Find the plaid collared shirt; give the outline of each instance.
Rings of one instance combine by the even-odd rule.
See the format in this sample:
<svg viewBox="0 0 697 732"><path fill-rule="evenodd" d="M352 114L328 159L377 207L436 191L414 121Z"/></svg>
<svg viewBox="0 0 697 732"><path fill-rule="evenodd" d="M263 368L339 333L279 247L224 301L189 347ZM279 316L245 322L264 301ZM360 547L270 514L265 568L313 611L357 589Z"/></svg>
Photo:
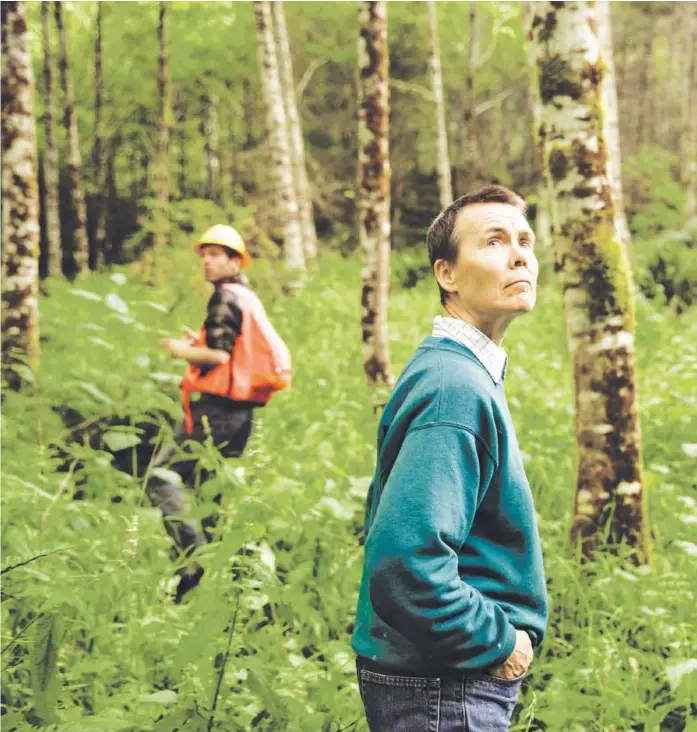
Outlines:
<svg viewBox="0 0 697 732"><path fill-rule="evenodd" d="M445 316L435 316L432 334L434 337L449 338L469 348L490 374L495 383L499 383L505 379L507 359L507 355L505 351L477 328L462 320Z"/></svg>

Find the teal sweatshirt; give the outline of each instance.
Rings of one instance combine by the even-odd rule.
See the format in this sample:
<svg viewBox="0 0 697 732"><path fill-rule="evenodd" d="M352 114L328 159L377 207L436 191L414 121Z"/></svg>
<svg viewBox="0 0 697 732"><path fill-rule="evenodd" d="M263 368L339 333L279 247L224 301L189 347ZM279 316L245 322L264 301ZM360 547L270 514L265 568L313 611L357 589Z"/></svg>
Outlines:
<svg viewBox="0 0 697 732"><path fill-rule="evenodd" d="M502 384L497 385L469 348L447 338L427 337L404 369L385 408L379 425L377 465L367 499L365 557L352 645L356 653L388 668L424 675L437 675L455 670L481 669L503 663L515 648L515 629L527 630L535 647L542 641L547 621L547 599L543 565L534 507Z"/></svg>

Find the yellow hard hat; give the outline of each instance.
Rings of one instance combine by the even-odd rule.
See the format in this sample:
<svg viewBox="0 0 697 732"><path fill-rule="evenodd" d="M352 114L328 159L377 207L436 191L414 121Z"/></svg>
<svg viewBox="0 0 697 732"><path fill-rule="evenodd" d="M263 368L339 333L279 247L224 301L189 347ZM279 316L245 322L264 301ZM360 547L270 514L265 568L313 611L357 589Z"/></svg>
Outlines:
<svg viewBox="0 0 697 732"><path fill-rule="evenodd" d="M215 225L206 231L194 244L193 248L197 255L200 255L202 247L206 245L213 244L224 247L240 255L241 257L241 269L247 266L251 263L251 258L248 252L241 236L233 227L225 225Z"/></svg>

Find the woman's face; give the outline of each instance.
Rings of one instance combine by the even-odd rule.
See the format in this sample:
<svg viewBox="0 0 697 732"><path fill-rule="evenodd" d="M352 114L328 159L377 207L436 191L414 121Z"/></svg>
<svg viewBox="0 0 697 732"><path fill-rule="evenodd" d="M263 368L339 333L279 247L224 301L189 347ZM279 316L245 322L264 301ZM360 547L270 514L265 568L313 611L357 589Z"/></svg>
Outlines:
<svg viewBox="0 0 697 732"><path fill-rule="evenodd" d="M514 205L500 203L480 203L465 207L458 215L453 234L458 245L457 260L442 267L442 287L453 295L449 300L456 309L462 309L474 319L473 325L480 327L477 321L489 324L500 320L505 325L518 315L532 310L535 304L538 264L534 251L535 237L522 211Z"/></svg>

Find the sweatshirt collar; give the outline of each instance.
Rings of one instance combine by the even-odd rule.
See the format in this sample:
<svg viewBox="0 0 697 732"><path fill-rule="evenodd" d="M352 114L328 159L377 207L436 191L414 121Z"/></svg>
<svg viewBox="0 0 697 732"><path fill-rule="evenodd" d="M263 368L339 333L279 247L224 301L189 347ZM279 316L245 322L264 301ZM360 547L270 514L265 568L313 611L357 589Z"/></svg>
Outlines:
<svg viewBox="0 0 697 732"><path fill-rule="evenodd" d="M465 321L447 316L436 316L434 319L432 335L439 338L449 338L469 348L489 373L496 384L501 383L506 377L507 353L480 330Z"/></svg>

